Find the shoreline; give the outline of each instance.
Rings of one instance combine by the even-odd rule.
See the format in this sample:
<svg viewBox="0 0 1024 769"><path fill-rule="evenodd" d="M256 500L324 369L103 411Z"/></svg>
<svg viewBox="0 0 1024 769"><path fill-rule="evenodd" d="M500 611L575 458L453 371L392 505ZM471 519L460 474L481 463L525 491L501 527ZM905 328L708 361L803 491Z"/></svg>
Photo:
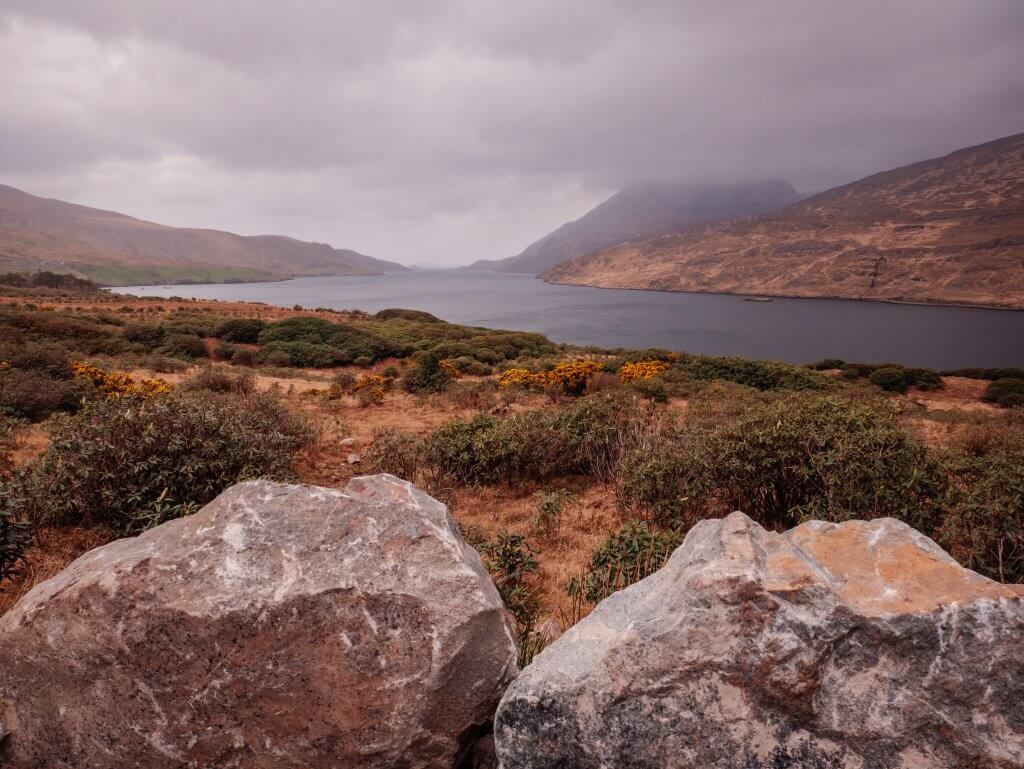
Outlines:
<svg viewBox="0 0 1024 769"><path fill-rule="evenodd" d="M562 282L551 280L535 274L536 279L553 286L571 286L607 290L630 291L646 291L671 294L683 294L729 296L744 298L790 299L811 301L826 300L931 307L994 310L1014 312L1024 312L1024 306L973 303L941 300L909 300L828 295L807 296L803 295L765 292L750 293L704 290L678 290L644 287L599 286L591 284Z"/></svg>

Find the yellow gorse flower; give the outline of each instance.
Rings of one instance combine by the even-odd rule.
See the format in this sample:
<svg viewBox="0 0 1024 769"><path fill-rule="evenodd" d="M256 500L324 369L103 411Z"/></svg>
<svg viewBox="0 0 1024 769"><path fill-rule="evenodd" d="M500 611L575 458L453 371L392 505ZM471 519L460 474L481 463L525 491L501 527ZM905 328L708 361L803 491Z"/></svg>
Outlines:
<svg viewBox="0 0 1024 769"><path fill-rule="evenodd" d="M619 377L621 381L628 382L653 379L660 375L670 367L669 363L659 360L647 360L649 361L631 362L627 362L623 364L619 371Z"/></svg>
<svg viewBox="0 0 1024 769"><path fill-rule="evenodd" d="M602 364L592 361L574 361L560 364L548 371L532 372L522 368L513 368L503 373L498 382L500 387L518 386L528 389L545 390L554 386L567 394L578 394L582 392L594 374L602 369Z"/></svg>
<svg viewBox="0 0 1024 769"><path fill-rule="evenodd" d="M141 379L137 382L126 372L117 371L107 372L97 367L84 363L76 362L71 364L71 368L75 376L88 379L104 394L111 397L118 397L128 395L139 395L150 398L166 394L172 391L173 385L161 379Z"/></svg>

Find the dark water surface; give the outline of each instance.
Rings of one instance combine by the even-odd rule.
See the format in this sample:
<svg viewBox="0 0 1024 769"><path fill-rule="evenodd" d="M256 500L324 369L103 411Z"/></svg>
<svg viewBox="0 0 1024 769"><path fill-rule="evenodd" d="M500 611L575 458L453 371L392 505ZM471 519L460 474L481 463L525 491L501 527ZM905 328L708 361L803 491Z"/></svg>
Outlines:
<svg viewBox="0 0 1024 769"><path fill-rule="evenodd" d="M361 309L372 313L389 306L425 310L451 322L505 329L538 331L557 341L605 347L661 347L691 352L804 362L830 357L862 362L893 362L938 368L1024 366L1024 312L822 299L775 299L770 302L750 302L738 296L658 292L550 285L527 275L435 270L373 276L308 278L272 283L131 287L117 290L142 296L173 296L263 302L273 305Z"/></svg>

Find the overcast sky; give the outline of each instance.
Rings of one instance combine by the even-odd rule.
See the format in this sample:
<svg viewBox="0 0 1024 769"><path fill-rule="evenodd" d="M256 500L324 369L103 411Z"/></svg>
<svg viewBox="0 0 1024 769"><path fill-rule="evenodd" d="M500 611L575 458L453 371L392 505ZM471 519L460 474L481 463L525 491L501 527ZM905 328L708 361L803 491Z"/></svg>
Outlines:
<svg viewBox="0 0 1024 769"><path fill-rule="evenodd" d="M1024 130L1024 2L1020 0L693 0L364 0L0 0L0 181L38 194L111 209L172 225L216 227L248 234L281 233L405 262L455 264L510 255L632 181L669 178L693 181L784 178L806 194L883 169Z"/></svg>

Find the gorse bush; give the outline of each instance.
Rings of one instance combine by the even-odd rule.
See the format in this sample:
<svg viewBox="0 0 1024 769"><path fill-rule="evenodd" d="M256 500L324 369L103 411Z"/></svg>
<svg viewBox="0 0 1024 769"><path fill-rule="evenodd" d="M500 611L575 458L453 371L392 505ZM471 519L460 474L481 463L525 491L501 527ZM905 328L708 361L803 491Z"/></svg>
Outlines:
<svg viewBox="0 0 1024 769"><path fill-rule="evenodd" d="M868 378L870 383L888 392L894 392L903 393L907 391L909 385L903 368L894 366L879 368L872 372Z"/></svg>
<svg viewBox="0 0 1024 769"><path fill-rule="evenodd" d="M169 510L186 511L207 502L231 484L255 477L290 478L294 453L313 439L311 429L270 394L243 396L184 391L152 400L135 396L92 400L78 415L62 417L53 427L50 446L35 462L15 473L0 502L0 508L14 513L19 519L52 525L103 524L126 534L153 522L153 507L158 504Z"/></svg>

